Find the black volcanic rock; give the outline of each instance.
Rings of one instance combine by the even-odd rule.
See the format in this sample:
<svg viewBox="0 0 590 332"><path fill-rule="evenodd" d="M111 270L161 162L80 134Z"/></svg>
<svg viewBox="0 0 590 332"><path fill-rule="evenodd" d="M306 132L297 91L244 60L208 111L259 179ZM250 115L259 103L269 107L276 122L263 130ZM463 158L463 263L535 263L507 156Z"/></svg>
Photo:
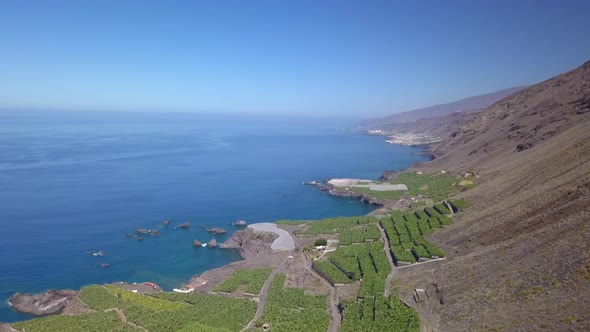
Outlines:
<svg viewBox="0 0 590 332"><path fill-rule="evenodd" d="M77 296L77 292L73 290L48 290L47 292L35 295L22 293L16 293L9 299L9 303L13 309L19 312L37 316L41 316L53 314L59 314L71 301L75 301Z"/></svg>
<svg viewBox="0 0 590 332"><path fill-rule="evenodd" d="M0 332L19 332L11 327L8 323L1 323L0 321Z"/></svg>
<svg viewBox="0 0 590 332"><path fill-rule="evenodd" d="M393 180L398 178L399 174L399 172L393 171L384 171L380 177L379 176L379 180L388 181Z"/></svg>
<svg viewBox="0 0 590 332"><path fill-rule="evenodd" d="M249 232L244 230L245 231L237 231L233 233L231 237L221 244L220 247L222 249L234 249L239 250L249 238Z"/></svg>
<svg viewBox="0 0 590 332"><path fill-rule="evenodd" d="M244 260L250 257L254 257L263 252L268 253L272 253L271 244L277 237L277 235L273 233L255 233L249 229L245 229L233 233L229 239L228 239L220 245L220 249L229 249L236 250Z"/></svg>
<svg viewBox="0 0 590 332"><path fill-rule="evenodd" d="M186 222L180 225L175 227L175 229L188 229L190 227L190 223Z"/></svg>
<svg viewBox="0 0 590 332"><path fill-rule="evenodd" d="M208 231L208 233L215 235L219 234L223 234L227 233L227 231L221 228L209 228Z"/></svg>

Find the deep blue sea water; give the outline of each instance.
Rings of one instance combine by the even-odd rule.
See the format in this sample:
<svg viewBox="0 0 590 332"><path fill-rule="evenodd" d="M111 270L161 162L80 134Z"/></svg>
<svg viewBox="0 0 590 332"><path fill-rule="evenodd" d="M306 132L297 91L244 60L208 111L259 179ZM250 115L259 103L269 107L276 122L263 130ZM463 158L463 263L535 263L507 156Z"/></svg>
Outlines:
<svg viewBox="0 0 590 332"><path fill-rule="evenodd" d="M120 281L138 282L153 281L167 289L179 286L193 275L240 259L235 252L192 247L192 240L208 241L211 237L199 225L216 226L234 230L231 221L243 218L250 223L289 219L315 219L333 216L364 215L374 208L350 199L332 197L302 185L303 181L336 177L377 178L384 169L402 169L414 162L425 160L417 149L386 144L383 139L343 130L349 123L318 120L206 116L193 114L46 112L0 112L0 321L11 321L28 318L9 310L5 300L15 292L39 292L51 288L79 288L87 284ZM159 229L161 238L146 237L142 243L122 236L143 227ZM193 225L189 230L176 230L161 225L166 218L174 225L188 220ZM105 257L94 257L88 254L89 250L105 250ZM110 268L100 268L99 262L110 263ZM222 242L228 235L215 237Z"/></svg>

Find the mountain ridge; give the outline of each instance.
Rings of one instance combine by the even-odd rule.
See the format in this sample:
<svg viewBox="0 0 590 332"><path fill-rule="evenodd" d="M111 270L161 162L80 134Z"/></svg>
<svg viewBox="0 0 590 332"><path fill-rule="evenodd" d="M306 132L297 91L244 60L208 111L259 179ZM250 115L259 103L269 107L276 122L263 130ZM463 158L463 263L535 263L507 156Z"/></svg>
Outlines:
<svg viewBox="0 0 590 332"><path fill-rule="evenodd" d="M442 116L458 112L475 111L483 109L513 93L528 87L526 86L517 86L489 93L463 98L459 100L446 103L441 103L426 107L398 113L382 117L364 120L358 123L362 127L383 127L395 123L403 123L422 119Z"/></svg>
<svg viewBox="0 0 590 332"><path fill-rule="evenodd" d="M441 301L431 300L417 306L425 331L472 331L476 330L511 331L569 331L590 330L590 312L584 309L590 306L590 166L590 61L580 67L515 93L497 102L463 124L444 141L433 149L435 158L432 162L414 165L412 170L427 172L444 170L460 174L470 170L478 174L477 187L457 196L469 200L472 206L454 219L456 223L428 237L449 253L448 259L429 266L425 265L399 271L397 289L402 297L410 300L414 289L436 284Z"/></svg>

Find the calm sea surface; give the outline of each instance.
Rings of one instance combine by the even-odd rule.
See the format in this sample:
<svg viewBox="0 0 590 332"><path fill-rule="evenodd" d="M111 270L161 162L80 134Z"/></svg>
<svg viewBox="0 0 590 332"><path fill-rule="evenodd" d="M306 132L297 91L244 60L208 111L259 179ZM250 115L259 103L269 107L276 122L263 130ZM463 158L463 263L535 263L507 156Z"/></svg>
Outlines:
<svg viewBox="0 0 590 332"><path fill-rule="evenodd" d="M240 259L235 252L215 249L192 248L193 239L206 241L212 238L199 225L222 227L230 231L227 235L214 237L219 241L225 240L235 228L230 222L243 218L250 223L289 219L316 219L325 217L361 215L372 211L372 207L344 198L331 197L301 185L303 181L334 177L377 178L384 169L402 169L414 162L426 160L417 149L386 144L382 138L365 136L341 129L351 124L291 119L244 118L178 114L38 112L34 113L0 112L0 321L11 321L28 318L9 310L5 300L15 292L39 292L51 288L79 288L84 285L117 281L141 282L152 281L169 290L188 280L192 275ZM159 229L161 238L145 236L143 243L123 236L143 227ZM172 225L188 221L192 223L190 230L176 230L162 226L164 219L171 220ZM96 258L86 252L102 249L107 255ZM109 269L98 266L102 262L110 264Z"/></svg>

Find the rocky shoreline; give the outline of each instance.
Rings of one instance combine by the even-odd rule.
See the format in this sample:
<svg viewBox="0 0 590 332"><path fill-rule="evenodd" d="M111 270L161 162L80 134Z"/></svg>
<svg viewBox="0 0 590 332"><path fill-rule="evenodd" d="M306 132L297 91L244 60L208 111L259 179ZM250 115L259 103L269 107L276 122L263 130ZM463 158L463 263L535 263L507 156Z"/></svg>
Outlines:
<svg viewBox="0 0 590 332"><path fill-rule="evenodd" d="M340 190L334 186L328 183L329 179L322 182L315 181L307 182L306 185L314 186L320 191L325 192L331 195L335 196L344 197L348 197L359 200L364 203L378 206L383 207L388 202L385 200L377 199L369 196L364 193L348 191L346 190Z"/></svg>
<svg viewBox="0 0 590 332"><path fill-rule="evenodd" d="M406 207L404 204L390 200L384 199L379 199L371 196L365 193L341 189L329 183L331 179L327 179L322 182L316 181L311 181L304 184L316 187L319 191L327 193L334 196L343 197L347 197L359 200L364 203L377 206L381 208L387 207L388 208L402 208ZM382 173L378 180L386 181L395 180L400 172L387 170Z"/></svg>
<svg viewBox="0 0 590 332"><path fill-rule="evenodd" d="M269 256L273 256L273 251L270 244L279 236L272 233L267 233L255 232L249 229L235 231L229 239L219 245L219 249L231 250L235 250L239 253L242 260L213 270L206 271L202 274L195 275L190 279L189 284L196 283L195 281L210 274L218 274L220 277L208 277L208 280L225 278L230 272L226 271L228 266L261 265L269 261ZM69 289L67 290L57 290L51 289L46 292L38 294L16 293L8 300L10 307L17 312L35 316L44 316L56 314L66 314L70 312L75 312L84 311L85 307L78 299L78 291ZM214 273L218 269L221 273Z"/></svg>
<svg viewBox="0 0 590 332"><path fill-rule="evenodd" d="M66 314L72 312L79 312L80 307L84 306L78 301L78 291L69 289L65 290L59 290L51 289L46 292L38 294L19 293L15 293L8 301L9 306L15 311L26 314L36 316L43 316L55 314Z"/></svg>
<svg viewBox="0 0 590 332"><path fill-rule="evenodd" d="M223 250L236 250L242 259L224 266L197 274L190 278L188 285L196 286L196 291L203 292L211 291L211 287L224 279L236 269L248 267L259 267L271 265L287 253L278 253L271 248L272 243L279 235L266 232L255 232L249 228L242 230L237 230L227 240L220 244L207 243L207 247L218 247ZM38 294L16 293L8 300L11 308L18 312L34 316L43 316L55 314L67 314L71 312L79 312L89 310L78 298L78 290L57 290L51 289L46 292ZM305 184L314 186L319 190L335 196L357 199L364 203L389 208L400 203L370 197L364 193L348 191L337 188L326 181L322 182L313 181ZM398 176L396 171L384 171L379 180L391 180ZM215 228L207 230L213 234L218 233L223 234L225 230ZM154 235L148 230L142 230L137 233ZM194 241L193 246L201 246L202 242ZM188 223L185 223L178 228L188 228Z"/></svg>
<svg viewBox="0 0 590 332"><path fill-rule="evenodd" d="M233 272L238 269L257 268L277 265L283 257L289 253L285 252L276 252L271 247L273 242L279 235L267 232L256 232L249 228L248 229L235 231L229 239L219 245L219 248L223 250L233 250L237 251L242 259L215 269L208 270L200 274L195 274L188 282L187 287L194 288L196 292L206 293L212 291L215 285L224 280Z"/></svg>
<svg viewBox="0 0 590 332"><path fill-rule="evenodd" d="M267 232L256 232L249 228L242 230L238 230L233 233L230 238L220 244L213 244L207 243L209 247L218 247L223 250L236 250L242 259L224 266L197 274L190 278L188 285L195 286L195 290L201 292L211 291L212 286L223 280L234 271L241 268L260 267L272 265L288 254L284 252L276 252L271 247L272 243L279 235ZM78 290L56 290L52 289L39 294L15 293L9 300L9 304L12 309L18 312L34 316L43 316L55 314L66 314L76 312L82 312L90 310L78 299ZM359 200L364 203L389 208L400 203L370 197L363 193L341 190L328 183L313 181L307 184L314 186L319 190L334 196L347 197ZM385 171L379 179L384 180L389 180L397 177L397 172ZM210 233L222 233L226 230L216 229L209 229ZM195 241L192 246L201 246L201 242ZM188 228L188 223L184 223L180 228ZM150 234L151 232L147 230L141 234Z"/></svg>

